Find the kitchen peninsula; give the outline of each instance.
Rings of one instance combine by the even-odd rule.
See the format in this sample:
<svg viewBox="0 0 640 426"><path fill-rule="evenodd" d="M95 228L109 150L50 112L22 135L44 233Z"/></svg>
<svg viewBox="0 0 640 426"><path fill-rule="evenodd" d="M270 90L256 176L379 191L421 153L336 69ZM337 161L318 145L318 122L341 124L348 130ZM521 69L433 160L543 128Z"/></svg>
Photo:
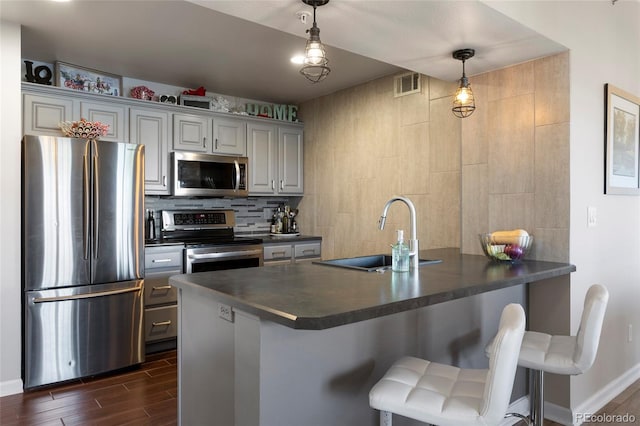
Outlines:
<svg viewBox="0 0 640 426"><path fill-rule="evenodd" d="M377 415L368 405L368 390L384 373L394 360L404 355L420 355L423 335L428 328L437 328L441 324L431 324L423 313L429 306L484 294L491 298L512 288L569 274L576 269L571 264L528 260L518 263L495 263L482 256L460 254L458 249L421 250L421 258L440 259L441 263L427 265L407 273L366 272L308 263L172 276L170 283L179 289L180 323L179 342L179 417L182 425L213 423L229 425L304 425L377 424ZM483 306L483 315L498 318L503 306ZM494 336L481 336L487 340Z"/></svg>

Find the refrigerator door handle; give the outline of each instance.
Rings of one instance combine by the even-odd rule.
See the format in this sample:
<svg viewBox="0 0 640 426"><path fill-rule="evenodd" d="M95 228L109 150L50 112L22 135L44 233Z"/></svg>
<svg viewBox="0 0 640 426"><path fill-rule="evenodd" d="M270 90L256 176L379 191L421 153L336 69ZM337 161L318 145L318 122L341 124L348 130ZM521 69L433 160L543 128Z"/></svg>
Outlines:
<svg viewBox="0 0 640 426"><path fill-rule="evenodd" d="M90 205L90 191L89 174L88 167L89 169L88 161L86 153L83 157L83 246L84 258L85 260L89 258L89 245L90 232L89 227Z"/></svg>
<svg viewBox="0 0 640 426"><path fill-rule="evenodd" d="M97 292L81 294L74 295L60 296L48 297L34 298L32 303L38 303L57 302L71 300L87 299L92 298L108 296L139 291L141 290L141 286L138 286L129 288Z"/></svg>
<svg viewBox="0 0 640 426"><path fill-rule="evenodd" d="M93 245L94 243L93 257L98 258L99 225L99 196L98 165L97 150L94 148L93 161L93 228L94 230L93 235ZM95 140L93 143L96 144Z"/></svg>

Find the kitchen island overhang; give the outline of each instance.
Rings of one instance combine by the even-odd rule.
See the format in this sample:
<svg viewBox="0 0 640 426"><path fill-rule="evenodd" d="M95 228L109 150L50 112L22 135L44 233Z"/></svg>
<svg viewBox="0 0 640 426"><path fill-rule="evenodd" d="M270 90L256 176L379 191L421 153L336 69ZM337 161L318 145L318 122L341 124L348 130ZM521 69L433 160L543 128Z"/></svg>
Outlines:
<svg viewBox="0 0 640 426"><path fill-rule="evenodd" d="M389 271L382 273L357 271L307 263L273 266L257 269L252 268L171 276L170 283L179 288L209 292L222 303L243 311L294 329L311 330L320 330L375 318L517 285L522 285L569 274L577 269L574 265L555 262L528 260L513 263L489 261L485 256L460 254L459 249L437 249L421 251L422 256L434 259L442 259L442 263L430 264L406 273L396 273Z"/></svg>
<svg viewBox="0 0 640 426"><path fill-rule="evenodd" d="M554 283L554 278L566 276L576 270L573 265L553 262L525 261L517 264L493 263L482 256L461 255L457 249L424 250L425 257L442 259L443 263L424 266L417 273L367 273L307 263L173 276L169 281L179 289L180 328L178 340L179 382L179 419L181 424L268 425L347 425L377 424L377 415L368 405L368 391L395 360L403 355L432 356L436 349L452 359L429 358L441 362L453 362L463 367L486 368L483 347L495 334L502 306L513 301L526 304L524 284L539 281ZM219 304L231 306L235 314L231 322L220 316ZM521 392L514 397L523 396L527 388L521 378ZM433 311L442 306L445 313Z"/></svg>

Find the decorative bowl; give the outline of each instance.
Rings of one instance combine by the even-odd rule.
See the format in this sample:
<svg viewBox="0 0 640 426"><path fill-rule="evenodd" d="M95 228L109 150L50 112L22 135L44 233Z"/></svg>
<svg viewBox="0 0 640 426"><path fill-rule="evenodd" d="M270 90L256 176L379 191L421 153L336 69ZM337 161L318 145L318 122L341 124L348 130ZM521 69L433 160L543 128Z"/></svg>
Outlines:
<svg viewBox="0 0 640 426"><path fill-rule="evenodd" d="M67 121L59 123L61 130L65 136L70 137L88 139L93 139L97 140L100 136L104 136L108 134L109 125L97 121L95 122L90 122L83 118L78 121Z"/></svg>
<svg viewBox="0 0 640 426"><path fill-rule="evenodd" d="M523 259L525 257L532 245L533 239L532 235L521 236L516 238L517 239L510 244L494 244L492 238L492 233L484 233L479 235L481 246L486 256L492 260L512 262Z"/></svg>

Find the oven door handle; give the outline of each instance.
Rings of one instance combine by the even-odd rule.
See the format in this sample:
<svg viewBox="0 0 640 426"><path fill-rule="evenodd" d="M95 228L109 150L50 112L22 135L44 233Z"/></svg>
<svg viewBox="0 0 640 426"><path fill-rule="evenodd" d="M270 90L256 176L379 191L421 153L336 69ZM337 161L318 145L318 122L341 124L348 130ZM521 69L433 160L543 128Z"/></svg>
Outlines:
<svg viewBox="0 0 640 426"><path fill-rule="evenodd" d="M218 259L234 257L242 257L253 256L262 254L262 249L258 250L248 250L228 252L214 252L210 253L198 254L188 253L187 258L191 260L212 259Z"/></svg>

